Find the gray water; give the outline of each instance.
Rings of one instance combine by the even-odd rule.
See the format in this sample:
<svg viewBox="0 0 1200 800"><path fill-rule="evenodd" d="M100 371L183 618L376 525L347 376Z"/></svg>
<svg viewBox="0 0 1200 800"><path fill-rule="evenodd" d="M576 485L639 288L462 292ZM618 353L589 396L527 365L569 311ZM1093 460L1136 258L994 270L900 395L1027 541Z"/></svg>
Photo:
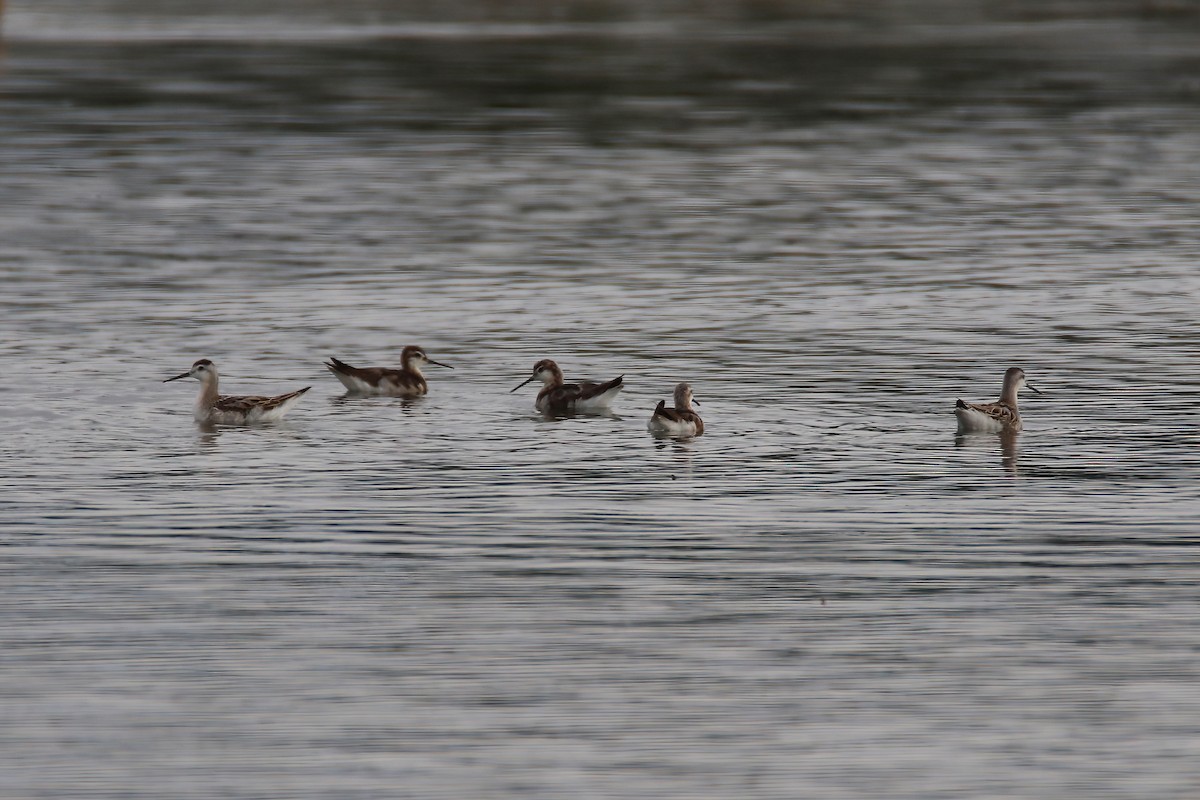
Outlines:
<svg viewBox="0 0 1200 800"><path fill-rule="evenodd" d="M1200 789L1200 665L1198 661L1197 210L1200 185L1200 35L1172 20L1062 22L856 33L822 27L523 26L337 27L287 18L168 20L10 5L0 79L0 544L1 797L10 798L1186 798ZM195 382L160 383L204 356L216 361L229 394L312 390L281 424L200 430L191 419ZM612 416L546 419L532 411L533 386L508 394L540 357L556 358L571 378L627 376ZM393 366L409 342L456 369L429 369L430 395L419 401L345 398L321 359ZM1018 437L954 436L953 400L994 400L1011 364L1045 394L1022 394L1026 430ZM709 432L691 441L655 440L644 429L650 410L680 379L692 382Z"/></svg>

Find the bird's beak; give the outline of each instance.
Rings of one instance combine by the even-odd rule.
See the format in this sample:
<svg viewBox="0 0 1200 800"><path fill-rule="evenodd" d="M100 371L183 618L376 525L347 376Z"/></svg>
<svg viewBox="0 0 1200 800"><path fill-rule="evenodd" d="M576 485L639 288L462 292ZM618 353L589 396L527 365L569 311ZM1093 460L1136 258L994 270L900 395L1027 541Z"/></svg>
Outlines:
<svg viewBox="0 0 1200 800"><path fill-rule="evenodd" d="M532 381L538 377L536 373L531 376L520 384L512 389L510 393L514 392L518 389L522 387Z"/></svg>
<svg viewBox="0 0 1200 800"><path fill-rule="evenodd" d="M691 399L691 403L696 406L697 406L701 405L700 401L694 397Z"/></svg>
<svg viewBox="0 0 1200 800"><path fill-rule="evenodd" d="M1042 394L1042 392L1031 385L1027 383L1026 382L1025 387L1037 394Z"/></svg>
<svg viewBox="0 0 1200 800"><path fill-rule="evenodd" d="M163 382L168 382L178 380L184 378L190 377L190 370L189 372L185 372L179 375L164 380Z"/></svg>
<svg viewBox="0 0 1200 800"><path fill-rule="evenodd" d="M449 365L444 364L440 362L435 361L426 357L425 359L428 363L450 369L455 369Z"/></svg>

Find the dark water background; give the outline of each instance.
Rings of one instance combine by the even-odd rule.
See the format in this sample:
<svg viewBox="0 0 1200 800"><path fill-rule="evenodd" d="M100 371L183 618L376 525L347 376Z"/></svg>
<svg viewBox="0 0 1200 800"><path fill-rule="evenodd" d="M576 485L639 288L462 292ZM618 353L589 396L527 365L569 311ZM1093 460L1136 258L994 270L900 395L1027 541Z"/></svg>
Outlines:
<svg viewBox="0 0 1200 800"><path fill-rule="evenodd" d="M408 24L361 0L293 14L268 4L185 15L177 5L9 3L0 68L0 632L0 796L16 798L1193 798L1200 787L1200 668L1198 664L1197 203L1200 198L1200 29L1190 15L1073 16L901 24L892 19L619 15L612 19L439 20L429 12ZM201 357L215 359L232 394L315 387L284 424L200 431L189 417L195 383L159 383ZM533 392L507 393L540 357L555 357L571 377L628 376L613 416L547 421L532 413ZM431 372L428 398L346 400L320 359L391 365L410 342L457 369ZM1026 430L1015 440L954 436L953 399L994 399L1005 367L1021 364L1044 396L1023 395ZM650 409L681 379L693 384L710 433L690 442L658 442L643 429Z"/></svg>

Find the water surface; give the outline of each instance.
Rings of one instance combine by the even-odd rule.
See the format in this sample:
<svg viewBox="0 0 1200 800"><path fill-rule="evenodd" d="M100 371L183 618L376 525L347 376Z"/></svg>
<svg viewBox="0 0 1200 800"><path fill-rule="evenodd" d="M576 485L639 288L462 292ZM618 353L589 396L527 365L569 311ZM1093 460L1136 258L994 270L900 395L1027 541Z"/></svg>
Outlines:
<svg viewBox="0 0 1200 800"><path fill-rule="evenodd" d="M275 37L239 34L236 16L184 27L101 13L86 18L13 8L0 79L0 407L0 566L6 796L117 798L485 797L1190 798L1200 782L1197 634L1196 215L1200 183L1200 61L1188 28L1153 22L1053 23L879 36L638 26L338 28L281 19ZM283 424L201 431L190 418L195 383L159 383L203 356L216 360L231 394L314 388ZM431 394L418 402L345 398L321 359L392 365L409 342L457 369L429 372ZM508 393L545 356L576 378L627 377L612 416L547 421L532 411L533 387ZM1017 439L954 436L953 399L994 400L1006 366L1021 365L1044 396L1023 395L1026 429ZM709 433L684 443L650 438L645 417L680 379L693 383Z"/></svg>

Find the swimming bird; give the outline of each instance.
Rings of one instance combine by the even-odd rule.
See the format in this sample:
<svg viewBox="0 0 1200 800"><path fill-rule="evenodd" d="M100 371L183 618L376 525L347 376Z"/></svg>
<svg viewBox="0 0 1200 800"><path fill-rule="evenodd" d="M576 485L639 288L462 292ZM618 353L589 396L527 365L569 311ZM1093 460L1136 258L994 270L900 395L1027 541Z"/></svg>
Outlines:
<svg viewBox="0 0 1200 800"><path fill-rule="evenodd" d="M956 403L955 412L958 422L958 432L987 432L1018 431L1022 430L1022 422L1019 414L1017 397L1020 389L1027 388L1036 393L1041 394L1039 390L1027 383L1023 369L1013 366L1006 371L1000 400L996 403L976 404L969 404L960 399Z"/></svg>
<svg viewBox="0 0 1200 800"><path fill-rule="evenodd" d="M363 395L378 395L408 397L424 396L428 392L427 382L420 368L426 363L453 369L448 365L430 359L421 347L409 345L404 348L401 355L401 370L377 367L357 368L332 357L325 365L351 393Z"/></svg>
<svg viewBox="0 0 1200 800"><path fill-rule="evenodd" d="M533 366L533 375L509 391L513 392L534 380L541 380L543 385L536 398L535 407L544 413L557 414L576 412L588 413L607 409L623 386L623 375L604 383L597 384L591 382L565 383L562 371L555 362L549 359L542 359Z"/></svg>
<svg viewBox="0 0 1200 800"><path fill-rule="evenodd" d="M699 436L704 433L704 423L698 414L692 410L693 403L699 405L698 401L694 400L693 393L688 383L679 383L674 390L675 408L665 408L665 401L660 400L648 423L648 429L653 433L681 437Z"/></svg>
<svg viewBox="0 0 1200 800"><path fill-rule="evenodd" d="M305 387L297 391L273 397L257 396L223 396L218 393L219 375L213 362L207 358L195 361L190 370L163 381L168 382L190 377L196 378L201 384L200 392L194 409L194 417L197 422L212 424L242 424L274 421L283 417L311 387Z"/></svg>

